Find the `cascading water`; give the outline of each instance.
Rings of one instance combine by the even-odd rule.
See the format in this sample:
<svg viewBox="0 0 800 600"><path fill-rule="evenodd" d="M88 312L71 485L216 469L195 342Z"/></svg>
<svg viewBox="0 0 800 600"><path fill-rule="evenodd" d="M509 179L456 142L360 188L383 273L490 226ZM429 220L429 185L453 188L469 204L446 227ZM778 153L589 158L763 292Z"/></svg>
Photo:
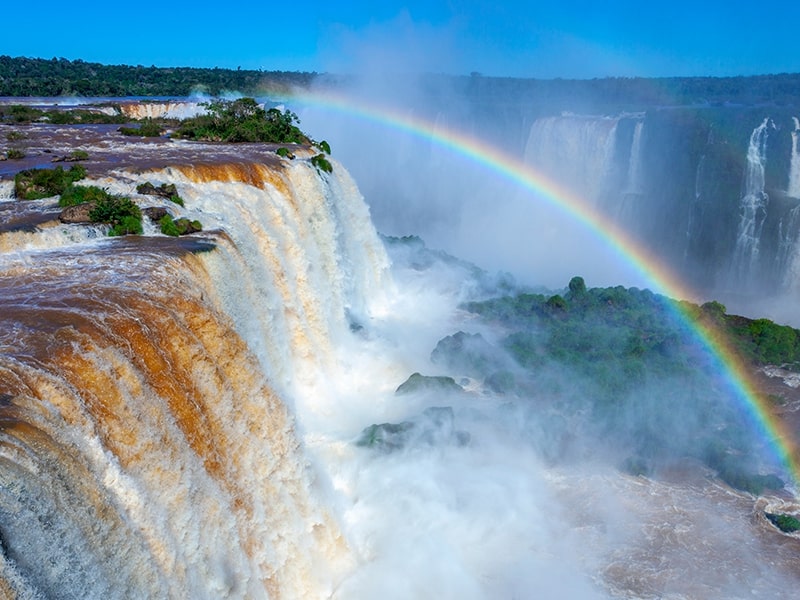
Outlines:
<svg viewBox="0 0 800 600"><path fill-rule="evenodd" d="M760 238L766 215L769 198L765 190L765 174L767 143L770 128L775 128L769 118L765 118L761 124L752 132L747 150L746 163L743 185L743 194L740 200L740 217L733 257L733 278L736 283L747 284L759 259Z"/></svg>
<svg viewBox="0 0 800 600"><path fill-rule="evenodd" d="M792 117L794 125L794 129L791 134L792 142L791 156L790 160L789 179L787 189L787 195L800 199L800 120L796 117Z"/></svg>
<svg viewBox="0 0 800 600"><path fill-rule="evenodd" d="M524 159L526 163L564 185L587 200L596 201L601 197L606 185L606 177L612 165L615 150L617 119L575 115L564 115L557 117L548 117L537 119L532 125L524 152Z"/></svg>
<svg viewBox="0 0 800 600"><path fill-rule="evenodd" d="M644 129L644 120L637 120L634 128L624 188L620 199L616 217L621 223L633 223L636 212L636 203L641 202L644 189L644 179L642 171L642 133Z"/></svg>
<svg viewBox="0 0 800 600"><path fill-rule="evenodd" d="M130 193L139 183L167 178L179 184L194 217L213 230L203 238L173 240L162 236L120 239L56 235L31 245L42 233L5 233L0 278L0 480L0 581L8 597L106 598L111 597L292 598L329 596L349 559L349 550L327 508L321 505L294 429L288 394L303 389L293 379L324 368L334 339L348 330L348 321L369 318L368 300L381 288L387 260L354 184L338 164L333 175L322 177L306 162L277 169L254 165L173 168L136 175L123 172L102 181L110 191Z"/></svg>

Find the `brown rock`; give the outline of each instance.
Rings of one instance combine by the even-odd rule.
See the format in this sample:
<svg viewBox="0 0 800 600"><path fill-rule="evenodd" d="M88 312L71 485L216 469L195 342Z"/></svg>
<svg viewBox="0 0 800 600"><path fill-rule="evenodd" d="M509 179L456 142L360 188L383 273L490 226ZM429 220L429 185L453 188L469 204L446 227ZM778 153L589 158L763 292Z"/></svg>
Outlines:
<svg viewBox="0 0 800 600"><path fill-rule="evenodd" d="M71 206L70 206L62 210L59 216L59 220L63 223L73 224L76 223L90 223L92 222L89 216L90 211L95 208L95 203L85 203Z"/></svg>

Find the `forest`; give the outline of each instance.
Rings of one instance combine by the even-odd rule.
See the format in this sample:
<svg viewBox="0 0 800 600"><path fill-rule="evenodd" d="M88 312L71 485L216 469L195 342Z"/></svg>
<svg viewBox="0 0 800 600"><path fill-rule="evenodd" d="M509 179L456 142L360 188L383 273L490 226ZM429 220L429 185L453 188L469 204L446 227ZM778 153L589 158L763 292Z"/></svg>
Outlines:
<svg viewBox="0 0 800 600"><path fill-rule="evenodd" d="M660 106L688 105L763 104L782 106L796 106L800 97L800 74L788 73L733 77L684 77L662 78L612 77L587 80L501 78L474 72L468 75L424 74L416 81L433 94L447 96L456 93L490 104L496 109L509 101L543 105L558 105L564 109L577 110L587 107L614 110L639 110ZM308 88L312 83L332 87L345 85L355 77L351 74L208 68L108 65L54 57L50 59L0 56L0 95L21 97L70 95L100 97L141 96L185 96L199 92L215 96L228 90L256 96L282 93L293 87Z"/></svg>

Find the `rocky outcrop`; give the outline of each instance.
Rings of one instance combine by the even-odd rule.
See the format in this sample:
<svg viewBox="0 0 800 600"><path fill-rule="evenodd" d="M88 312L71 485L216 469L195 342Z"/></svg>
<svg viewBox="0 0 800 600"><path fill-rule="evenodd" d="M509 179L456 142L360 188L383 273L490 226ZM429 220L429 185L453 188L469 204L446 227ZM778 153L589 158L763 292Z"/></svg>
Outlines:
<svg viewBox="0 0 800 600"><path fill-rule="evenodd" d="M89 215L91 211L95 208L95 203L84 203L64 208L59 215L60 222L67 224L92 223L92 220Z"/></svg>

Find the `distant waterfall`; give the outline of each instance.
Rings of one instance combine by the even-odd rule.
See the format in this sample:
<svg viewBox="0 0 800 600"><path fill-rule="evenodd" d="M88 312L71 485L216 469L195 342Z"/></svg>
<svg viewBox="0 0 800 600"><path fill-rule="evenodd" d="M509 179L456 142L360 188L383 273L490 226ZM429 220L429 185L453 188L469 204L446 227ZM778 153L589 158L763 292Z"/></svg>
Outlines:
<svg viewBox="0 0 800 600"><path fill-rule="evenodd" d="M769 198L765 190L765 173L767 142L769 129L774 127L770 119L766 117L761 124L752 132L747 151L743 187L743 194L740 201L740 217L733 259L733 274L734 282L747 283L758 260L761 233L766 215Z"/></svg>
<svg viewBox="0 0 800 600"><path fill-rule="evenodd" d="M800 119L793 117L795 129L791 132L792 142L792 147L789 174L789 180L787 190L788 195L796 198L800 198Z"/></svg>
<svg viewBox="0 0 800 600"><path fill-rule="evenodd" d="M632 194L637 194L641 193L643 188L642 159L642 132L644 128L644 121L640 120L636 122L633 135L625 193Z"/></svg>
<svg viewBox="0 0 800 600"><path fill-rule="evenodd" d="M566 115L537 119L532 125L524 153L525 162L570 189L584 199L594 203L600 198L605 187L605 179L611 167L614 156L616 136L616 129L619 119L593 116Z"/></svg>
<svg viewBox="0 0 800 600"><path fill-rule="evenodd" d="M632 224L636 217L638 205L641 201L645 185L642 163L643 163L642 134L644 127L644 120L637 120L633 132L624 186L620 195L615 214L620 223Z"/></svg>

